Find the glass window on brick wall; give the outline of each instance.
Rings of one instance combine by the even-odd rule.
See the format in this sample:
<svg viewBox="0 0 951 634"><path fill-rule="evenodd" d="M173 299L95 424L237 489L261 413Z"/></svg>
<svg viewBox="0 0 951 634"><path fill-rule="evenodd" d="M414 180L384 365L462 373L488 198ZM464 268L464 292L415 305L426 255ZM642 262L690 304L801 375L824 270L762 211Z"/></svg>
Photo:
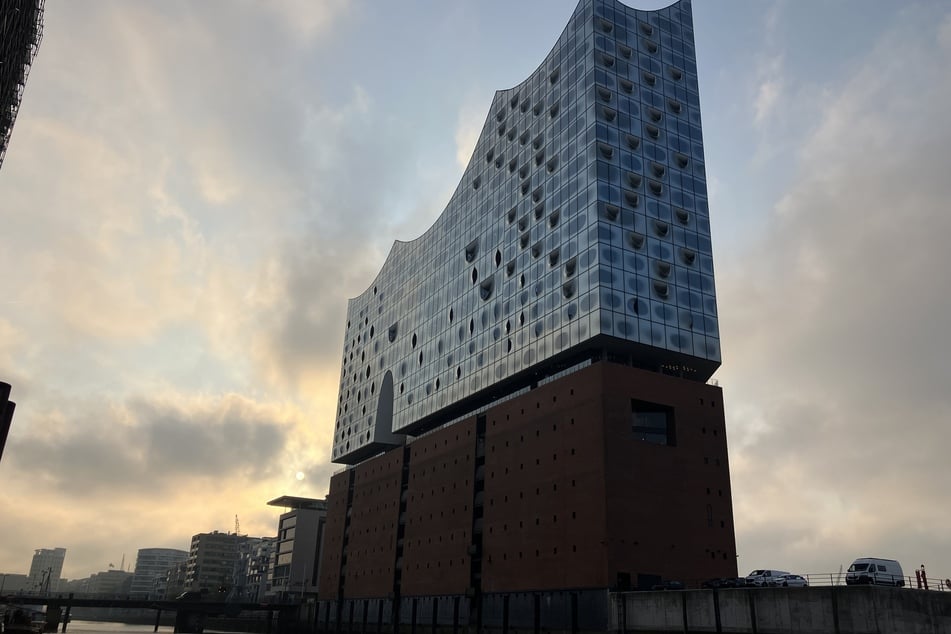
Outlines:
<svg viewBox="0 0 951 634"><path fill-rule="evenodd" d="M674 414L673 408L650 402L632 399L631 403L632 415L632 432L635 439L655 444L672 446L676 445Z"/></svg>

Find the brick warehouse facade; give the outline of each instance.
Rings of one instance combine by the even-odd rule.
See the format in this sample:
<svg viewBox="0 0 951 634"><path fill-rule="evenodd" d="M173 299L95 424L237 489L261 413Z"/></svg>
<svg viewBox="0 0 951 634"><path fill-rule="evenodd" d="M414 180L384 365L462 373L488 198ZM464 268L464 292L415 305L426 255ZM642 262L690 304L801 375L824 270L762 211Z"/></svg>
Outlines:
<svg viewBox="0 0 951 634"><path fill-rule="evenodd" d="M725 429L720 388L604 361L551 381L467 419L432 432L332 477L320 584L322 600L354 600L359 607L373 605L371 624L381 612L373 598L462 596L465 618L477 587L486 595L649 587L671 578L694 584L707 578L736 576L735 547ZM635 438L632 403L652 402L672 409L671 444L657 444ZM388 604L384 622L393 617Z"/></svg>
<svg viewBox="0 0 951 634"><path fill-rule="evenodd" d="M349 466L331 479L319 588L320 620L329 629L429 624L494 628L604 629L609 590L645 589L672 580L690 583L736 575L736 556L722 391L706 382L720 365L718 324L690 1L682 0L657 11L638 11L613 0L581 0L550 54L524 83L496 94L469 165L444 212L423 236L396 243L372 285L348 305L332 460Z"/></svg>

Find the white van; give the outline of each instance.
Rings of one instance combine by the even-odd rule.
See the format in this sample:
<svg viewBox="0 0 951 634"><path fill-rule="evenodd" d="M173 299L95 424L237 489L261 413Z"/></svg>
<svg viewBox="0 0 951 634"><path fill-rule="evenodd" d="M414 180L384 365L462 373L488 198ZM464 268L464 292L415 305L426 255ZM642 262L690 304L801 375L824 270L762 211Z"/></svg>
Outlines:
<svg viewBox="0 0 951 634"><path fill-rule="evenodd" d="M770 569L759 569L753 571L746 576L747 585L766 587L780 584L784 575L791 574L787 571L776 570Z"/></svg>
<svg viewBox="0 0 951 634"><path fill-rule="evenodd" d="M873 584L901 587L905 585L904 574L898 561L878 558L857 558L848 569L846 576L846 585Z"/></svg>

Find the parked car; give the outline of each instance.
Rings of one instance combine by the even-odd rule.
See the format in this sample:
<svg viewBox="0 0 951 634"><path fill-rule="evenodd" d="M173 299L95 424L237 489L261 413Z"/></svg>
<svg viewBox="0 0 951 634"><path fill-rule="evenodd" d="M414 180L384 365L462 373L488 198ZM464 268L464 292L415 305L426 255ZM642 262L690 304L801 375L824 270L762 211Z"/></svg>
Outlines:
<svg viewBox="0 0 951 634"><path fill-rule="evenodd" d="M782 577L791 574L787 571L776 570L768 569L757 569L748 574L746 578L747 584L760 587L765 587L775 585L777 580Z"/></svg>
<svg viewBox="0 0 951 634"><path fill-rule="evenodd" d="M712 589L723 588L730 588L745 587L748 585L745 577L733 577L731 578L715 578L704 581L701 585L702 588Z"/></svg>
<svg viewBox="0 0 951 634"><path fill-rule="evenodd" d="M655 591L660 590L683 590L686 588L682 582L674 580L668 580L658 584L654 585L651 589Z"/></svg>
<svg viewBox="0 0 951 634"><path fill-rule="evenodd" d="M736 587L736 578L714 578L702 582L701 587L707 589L729 588Z"/></svg>
<svg viewBox="0 0 951 634"><path fill-rule="evenodd" d="M905 585L903 572L899 563L895 560L876 558L857 558L848 569L846 576L846 585L852 585L871 584L901 587Z"/></svg>
<svg viewBox="0 0 951 634"><path fill-rule="evenodd" d="M782 587L808 587L809 585L808 580L801 575L793 574L787 574L777 579L774 585Z"/></svg>

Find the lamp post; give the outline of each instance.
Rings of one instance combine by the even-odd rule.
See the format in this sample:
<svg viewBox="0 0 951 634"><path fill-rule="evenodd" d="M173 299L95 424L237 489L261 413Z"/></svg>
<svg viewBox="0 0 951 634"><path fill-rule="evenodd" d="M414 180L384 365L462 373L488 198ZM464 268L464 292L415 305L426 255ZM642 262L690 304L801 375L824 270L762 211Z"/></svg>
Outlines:
<svg viewBox="0 0 951 634"><path fill-rule="evenodd" d="M52 569L52 565L44 571L44 578L45 580L43 589L46 595L49 595Z"/></svg>

